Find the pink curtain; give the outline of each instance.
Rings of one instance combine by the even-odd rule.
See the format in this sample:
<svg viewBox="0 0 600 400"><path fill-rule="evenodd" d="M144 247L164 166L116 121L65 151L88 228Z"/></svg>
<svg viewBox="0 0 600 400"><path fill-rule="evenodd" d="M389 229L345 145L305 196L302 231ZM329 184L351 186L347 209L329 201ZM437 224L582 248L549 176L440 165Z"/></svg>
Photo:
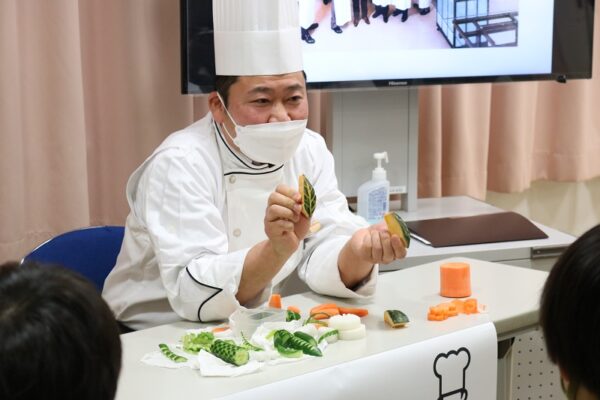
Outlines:
<svg viewBox="0 0 600 400"><path fill-rule="evenodd" d="M543 179L559 181L583 181L600 175L600 58L600 7L595 8L593 79L572 81L565 85L553 82L529 82L498 84L456 85L424 87L420 89L419 144L419 197L431 197L464 194L483 199L487 190L502 192L518 192L527 189L533 181Z"/></svg>
<svg viewBox="0 0 600 400"><path fill-rule="evenodd" d="M179 0L174 0L0 0L0 261L20 258L39 243L61 232L85 226L103 224L123 224L128 211L124 193L127 177L168 134L189 124L206 112L205 98L180 95L179 48ZM499 85L468 85L423 87L420 91L420 140L419 183L421 196L468 194L482 198L487 190L520 191L536 179L581 180L600 175L599 79L561 85L553 83L526 83ZM322 93L310 93L311 111L309 126L326 134L321 116L328 111ZM598 73L599 40L596 28L595 77Z"/></svg>

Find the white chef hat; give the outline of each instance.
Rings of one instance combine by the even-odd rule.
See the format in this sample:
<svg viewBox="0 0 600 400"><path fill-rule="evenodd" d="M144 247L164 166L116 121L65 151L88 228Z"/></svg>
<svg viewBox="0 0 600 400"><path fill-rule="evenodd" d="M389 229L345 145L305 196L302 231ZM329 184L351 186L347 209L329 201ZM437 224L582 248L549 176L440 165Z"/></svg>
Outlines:
<svg viewBox="0 0 600 400"><path fill-rule="evenodd" d="M276 75L299 71L303 70L300 29L298 10L298 0L213 0L214 43L215 47L215 66L217 75L243 76L262 75Z"/></svg>

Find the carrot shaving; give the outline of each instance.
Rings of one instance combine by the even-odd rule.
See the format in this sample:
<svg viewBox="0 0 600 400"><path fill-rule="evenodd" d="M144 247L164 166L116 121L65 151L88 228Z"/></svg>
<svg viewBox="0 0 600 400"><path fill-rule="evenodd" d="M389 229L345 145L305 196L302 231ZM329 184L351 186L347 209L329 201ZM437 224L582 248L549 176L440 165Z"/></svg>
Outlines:
<svg viewBox="0 0 600 400"><path fill-rule="evenodd" d="M211 332L214 333L222 332L230 329L230 327L226 325L224 326L219 326L212 329Z"/></svg>

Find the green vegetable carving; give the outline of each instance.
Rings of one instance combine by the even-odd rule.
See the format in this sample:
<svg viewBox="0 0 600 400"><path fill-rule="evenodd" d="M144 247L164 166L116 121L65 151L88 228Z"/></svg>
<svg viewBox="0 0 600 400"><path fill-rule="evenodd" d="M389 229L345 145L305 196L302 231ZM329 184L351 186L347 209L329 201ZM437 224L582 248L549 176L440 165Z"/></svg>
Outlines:
<svg viewBox="0 0 600 400"><path fill-rule="evenodd" d="M209 351L211 345L215 339L213 334L209 332L202 332L198 334L190 333L186 334L182 339L183 345L183 350L189 353L194 354L198 354L201 349Z"/></svg>
<svg viewBox="0 0 600 400"><path fill-rule="evenodd" d="M163 355L164 355L171 360L176 363L180 363L188 361L185 357L178 355L169 349L169 348L166 344L162 343L158 345Z"/></svg>
<svg viewBox="0 0 600 400"><path fill-rule="evenodd" d="M299 178L299 192L302 196L302 212L307 218L311 218L316 208L317 199L316 194L314 188L308 179L302 174Z"/></svg>
<svg viewBox="0 0 600 400"><path fill-rule="evenodd" d="M249 342L248 338L247 340L242 330L241 335L243 343L242 347L246 348L247 350L256 351L264 351L264 349Z"/></svg>
<svg viewBox="0 0 600 400"><path fill-rule="evenodd" d="M247 363L249 359L249 355L248 350L244 348L231 343L226 341L217 339L212 344L210 347L210 351L211 353L224 361L234 365L239 366L243 365Z"/></svg>
<svg viewBox="0 0 600 400"><path fill-rule="evenodd" d="M283 355L281 349L288 349L299 350L308 355L320 357L322 354L320 350L317 346L310 343L299 336L291 333L285 330L277 330L274 336L274 344L279 353Z"/></svg>
<svg viewBox="0 0 600 400"><path fill-rule="evenodd" d="M301 319L301 315L300 314L290 310L287 310L286 322L289 322L295 320L299 320Z"/></svg>
<svg viewBox="0 0 600 400"><path fill-rule="evenodd" d="M320 343L328 337L336 335L337 336L339 336L339 332L337 329L333 329L333 330L327 332L320 336L318 340L318 343Z"/></svg>

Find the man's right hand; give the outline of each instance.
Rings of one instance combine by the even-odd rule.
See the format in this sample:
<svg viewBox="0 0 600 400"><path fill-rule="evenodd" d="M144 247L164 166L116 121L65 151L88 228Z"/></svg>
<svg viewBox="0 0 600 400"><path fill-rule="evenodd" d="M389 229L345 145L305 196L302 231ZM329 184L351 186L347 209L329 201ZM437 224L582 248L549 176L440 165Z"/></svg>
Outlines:
<svg viewBox="0 0 600 400"><path fill-rule="evenodd" d="M281 184L276 189L269 197L264 220L265 232L275 253L286 260L296 251L300 243L306 236L310 227L310 220L305 217L301 212L302 197L294 188Z"/></svg>

